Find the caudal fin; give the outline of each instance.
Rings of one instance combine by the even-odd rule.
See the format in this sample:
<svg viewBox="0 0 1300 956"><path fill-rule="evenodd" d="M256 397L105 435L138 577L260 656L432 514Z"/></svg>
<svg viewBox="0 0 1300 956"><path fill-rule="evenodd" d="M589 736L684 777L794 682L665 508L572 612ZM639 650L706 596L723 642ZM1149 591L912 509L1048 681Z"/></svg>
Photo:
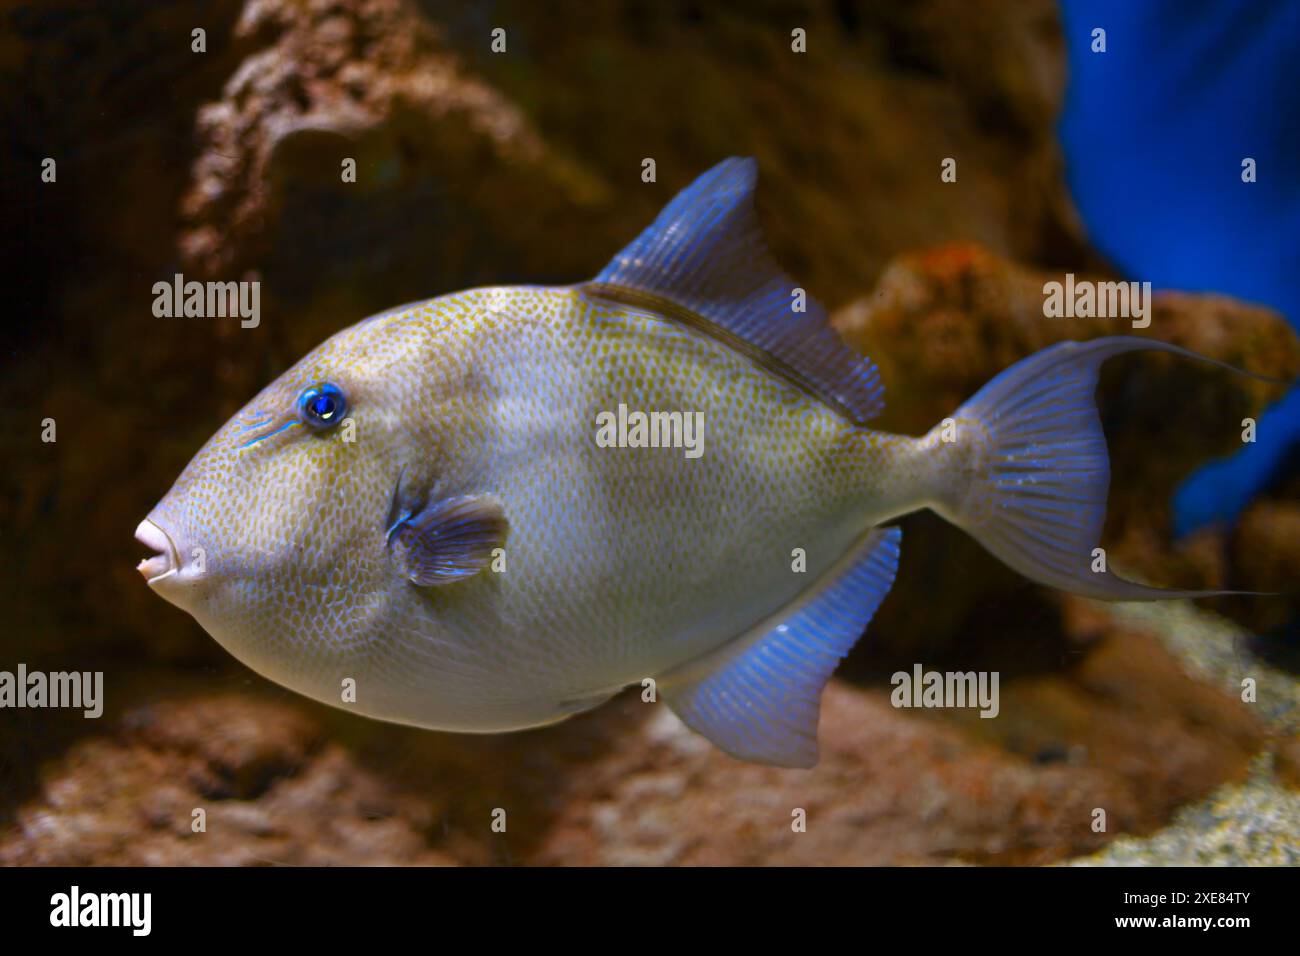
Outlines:
<svg viewBox="0 0 1300 956"><path fill-rule="evenodd" d="M1137 350L1159 350L1197 359L1257 378L1263 378L1170 344L1144 338L1116 336L1087 341L1059 343L1018 362L993 379L954 414L959 444L969 444L962 451L964 479L954 482L938 509L1011 567L1034 581L1084 596L1113 600L1141 600L1210 596L1245 592L1160 589L1129 581L1114 573L1095 555L1105 520L1110 471L1106 444L1094 397L1100 366L1114 355Z"/></svg>

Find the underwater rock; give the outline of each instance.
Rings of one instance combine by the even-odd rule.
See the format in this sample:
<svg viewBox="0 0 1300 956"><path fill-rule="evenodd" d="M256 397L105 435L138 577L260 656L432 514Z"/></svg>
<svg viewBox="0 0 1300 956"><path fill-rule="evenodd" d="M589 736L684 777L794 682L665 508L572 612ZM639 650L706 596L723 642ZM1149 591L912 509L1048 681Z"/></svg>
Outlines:
<svg viewBox="0 0 1300 956"><path fill-rule="evenodd" d="M1094 261L1068 197L1054 125L1064 94L1065 64L1057 6L1052 0L967 4L955 0L935 0L906 4L860 4L804 0L774 18L722 4L591 3L574 0L542 5L523 0L497 3L492 22L508 26L509 52L492 54L482 17L444 1L425 5L475 72L526 108L550 145L603 174L630 239L680 187L727 155L755 155L761 168L758 201L766 235L787 271L832 307L863 293L889 259L905 250L951 238L977 241L1013 258L1045 263ZM657 161L657 183L640 182L643 159ZM806 29L807 53L792 51L791 29ZM941 181L942 162L949 157L957 162L957 182ZM591 268L599 268L611 252L596 253Z"/></svg>
<svg viewBox="0 0 1300 956"><path fill-rule="evenodd" d="M582 277L594 271L682 185L728 154L756 154L774 214L769 231L780 259L818 294L835 303L860 291L892 254L943 237L976 239L1006 254L1042 261L1091 260L1065 191L1053 126L1065 81L1056 5L1045 1L991 5L975 14L958 2L936 0L897 11L853 10L827 2L809 2L801 13L815 50L794 54L786 27L723 8L688 12L623 3L497 4L492 13L507 49L494 51L486 20L454 5L388 0L317 4L248 0L232 35L244 58L226 79L220 99L198 110L194 180L184 201L183 259L198 272L248 268L318 277L320 258L350 260L369 251L357 237L329 236L331 222L362 223L366 235L403 234L404 250L383 249L390 270L422 265L426 285L414 294L503 277ZM340 190L340 161L357 159L357 181ZM694 40L705 25L728 42L702 50ZM960 162L956 184L940 181L941 161L948 156ZM948 118L943 129L919 118L936 112ZM641 176L647 156L658 172L648 184ZM320 256L303 256L303 244L322 247Z"/></svg>
<svg viewBox="0 0 1300 956"><path fill-rule="evenodd" d="M822 762L811 771L784 771L735 762L698 739L666 713L654 714L637 726L635 743L614 748L580 777L587 799L568 799L538 852L538 862L609 864L869 865L1050 862L1089 851L1121 832L1150 832L1181 802L1212 789L1216 780L1241 778L1261 730L1244 708L1192 681L1147 638L1103 625L1105 649L1076 674L1039 676L1003 684L1001 717L983 721L976 711L930 719L890 707L888 691L863 690L832 680L822 700ZM1093 833L1090 816L1096 807L1106 809L1108 834ZM806 811L806 833L793 830L799 809Z"/></svg>
<svg viewBox="0 0 1300 956"><path fill-rule="evenodd" d="M1288 498L1265 496L1255 501L1243 514L1237 527L1230 533L1212 532L1206 536L1225 541L1221 550L1228 560L1224 575L1232 586L1276 593L1283 596L1269 599L1247 598L1224 599L1219 606L1223 613L1261 633L1300 626L1300 598L1295 594L1296 582L1300 580L1300 492L1296 488ZM1293 667L1300 661L1300 646L1292 643Z"/></svg>
<svg viewBox="0 0 1300 956"><path fill-rule="evenodd" d="M845 339L875 360L889 391L880 427L923 432L1005 367L1031 353L1059 341L1111 335L1145 335L1173 343L1257 373L1286 379L1300 372L1300 341L1276 312L1221 296L1173 292L1156 293L1151 326L1137 330L1124 318L1048 318L1044 316L1045 284L1063 281L1066 271L1049 272L1012 262L985 247L962 243L951 243L899 256L887 266L873 290L833 314L833 323ZM1141 357L1118 359L1112 364L1141 368L1150 382L1127 383L1123 404L1113 409L1115 415L1144 419L1163 428L1162 451L1174 440L1174 453L1241 441L1237 410L1259 409L1280 387L1172 356L1142 353ZM1121 502L1131 492L1120 486L1111 493ZM1228 407L1204 422L1204 414L1226 403ZM1102 400L1113 392L1103 375ZM1151 469L1155 455L1136 463ZM1088 275L1089 280L1106 281L1114 276ZM1179 461L1170 469L1176 471L1188 463Z"/></svg>
<svg viewBox="0 0 1300 956"><path fill-rule="evenodd" d="M109 734L91 736L77 743L66 757L45 766L40 799L19 810L13 832L0 841L0 865L268 865L393 864L446 865L454 861L429 847L423 836L429 802L404 800L386 789L378 777L357 766L342 748L323 739L320 725L302 710L246 694L229 693L139 707Z"/></svg>
<svg viewBox="0 0 1300 956"><path fill-rule="evenodd" d="M1248 708L1187 675L1176 660L1143 632L1117 626L1089 602L1078 602L1069 619L1075 642L1093 651L1065 670L1002 680L999 718L987 721L970 712L900 710L891 706L888 683L864 689L833 679L822 701L819 766L802 772L735 761L686 728L660 703L644 703L637 689L598 709L549 728L503 735L451 735L362 720L266 688L212 693L193 677L160 676L127 692L132 699L39 770L40 787L13 810L13 825L0 831L0 864L541 864L545 865L1043 863L1094 852L1118 835L1152 832L1180 806L1244 775L1251 757L1265 745L1265 731ZM1107 811L1107 833L1092 831L1093 810ZM194 832L196 809L204 810L206 830Z"/></svg>
<svg viewBox="0 0 1300 956"><path fill-rule="evenodd" d="M435 25L409 0L360 0L354 3L307 4L249 0L233 30L234 43L246 54L223 85L221 98L198 109L195 129L199 150L181 209L186 225L178 242L184 267L203 277L250 270L315 276L313 246L330 258L364 258L386 244L368 239L399 233L410 251L392 258L425 266L425 293L438 290L438 276L514 267L529 270L564 267L563 257L585 238L581 232L555 234L538 244L538 220L591 229L583 214L601 194L599 181L552 152L518 105L466 71ZM466 264L465 250L491 247L495 255ZM511 257L531 248L543 258L523 265ZM345 222L361 230L341 236L337 225Z"/></svg>
<svg viewBox="0 0 1300 956"><path fill-rule="evenodd" d="M1057 341L1120 334L1151 336L1263 375L1290 380L1300 373L1300 340L1275 311L1219 296L1164 292L1154 296L1150 327L1135 330L1127 318L1046 318L1044 285L1064 281L1064 274L1019 266L977 245L949 244L899 257L887 267L873 292L833 314L833 322L846 340L878 362L886 389L886 410L877 422L882 428L920 435L1008 365ZM1104 546L1115 564L1162 586L1269 588L1268 581L1296 580L1300 565L1284 563L1258 579L1211 556L1225 546L1172 541L1168 501L1172 487L1201 463L1241 446L1243 418L1257 415L1281 388L1180 357L1145 354L1108 363L1099 386L1099 403L1111 454L1112 472ZM904 542L898 579L868 632L872 649L854 652L857 660L906 658L921 645L934 654L993 639L987 632L1031 625L1040 635L1060 632L1049 605L1059 602L1054 594L1025 598L1033 589L961 532L927 514L903 518Z"/></svg>

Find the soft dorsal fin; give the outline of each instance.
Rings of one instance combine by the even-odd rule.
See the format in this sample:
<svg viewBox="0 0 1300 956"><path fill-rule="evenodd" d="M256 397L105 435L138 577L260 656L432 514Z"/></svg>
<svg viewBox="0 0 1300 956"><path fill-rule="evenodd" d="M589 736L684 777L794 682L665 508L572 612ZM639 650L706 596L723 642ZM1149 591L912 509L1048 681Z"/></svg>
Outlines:
<svg viewBox="0 0 1300 956"><path fill-rule="evenodd" d="M830 326L823 306L807 295L804 312L793 311L795 283L781 271L764 244L753 202L757 166L752 158L729 158L711 169L677 195L652 224L626 248L584 289L597 296L655 309L696 327L744 353L862 425L883 409L883 388L874 364L845 345Z"/></svg>
<svg viewBox="0 0 1300 956"><path fill-rule="evenodd" d="M822 690L838 663L856 642L893 583L899 559L900 528L873 528L861 543L818 579L800 600L707 656L681 665L660 677L659 684L664 699L683 722L736 758L784 767L807 768L817 763L817 734Z"/></svg>

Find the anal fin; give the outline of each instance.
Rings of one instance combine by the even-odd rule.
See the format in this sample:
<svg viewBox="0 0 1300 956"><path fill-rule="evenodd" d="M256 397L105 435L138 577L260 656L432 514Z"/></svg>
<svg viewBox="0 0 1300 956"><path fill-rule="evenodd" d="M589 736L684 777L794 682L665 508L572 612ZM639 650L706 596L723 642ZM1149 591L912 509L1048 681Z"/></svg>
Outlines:
<svg viewBox="0 0 1300 956"><path fill-rule="evenodd" d="M657 682L664 699L683 722L737 759L785 767L808 768L818 762L817 731L822 690L838 663L858 639L893 583L899 558L900 528L873 528L856 547L817 580L800 599L721 648L663 674Z"/></svg>

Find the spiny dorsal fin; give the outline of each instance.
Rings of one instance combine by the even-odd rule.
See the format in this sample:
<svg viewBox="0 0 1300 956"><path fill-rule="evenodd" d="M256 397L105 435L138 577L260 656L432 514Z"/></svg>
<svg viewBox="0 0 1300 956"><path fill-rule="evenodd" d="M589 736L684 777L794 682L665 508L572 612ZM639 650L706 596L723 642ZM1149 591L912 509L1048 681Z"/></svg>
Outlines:
<svg viewBox="0 0 1300 956"><path fill-rule="evenodd" d="M883 409L883 389L875 365L843 344L829 324L824 308L810 296L805 297L806 312L793 311L795 283L781 271L764 244L753 202L757 165L752 158L730 158L714 167L681 192L666 206L657 219L584 288L594 295L655 309L695 326L748 355L862 425Z"/></svg>

